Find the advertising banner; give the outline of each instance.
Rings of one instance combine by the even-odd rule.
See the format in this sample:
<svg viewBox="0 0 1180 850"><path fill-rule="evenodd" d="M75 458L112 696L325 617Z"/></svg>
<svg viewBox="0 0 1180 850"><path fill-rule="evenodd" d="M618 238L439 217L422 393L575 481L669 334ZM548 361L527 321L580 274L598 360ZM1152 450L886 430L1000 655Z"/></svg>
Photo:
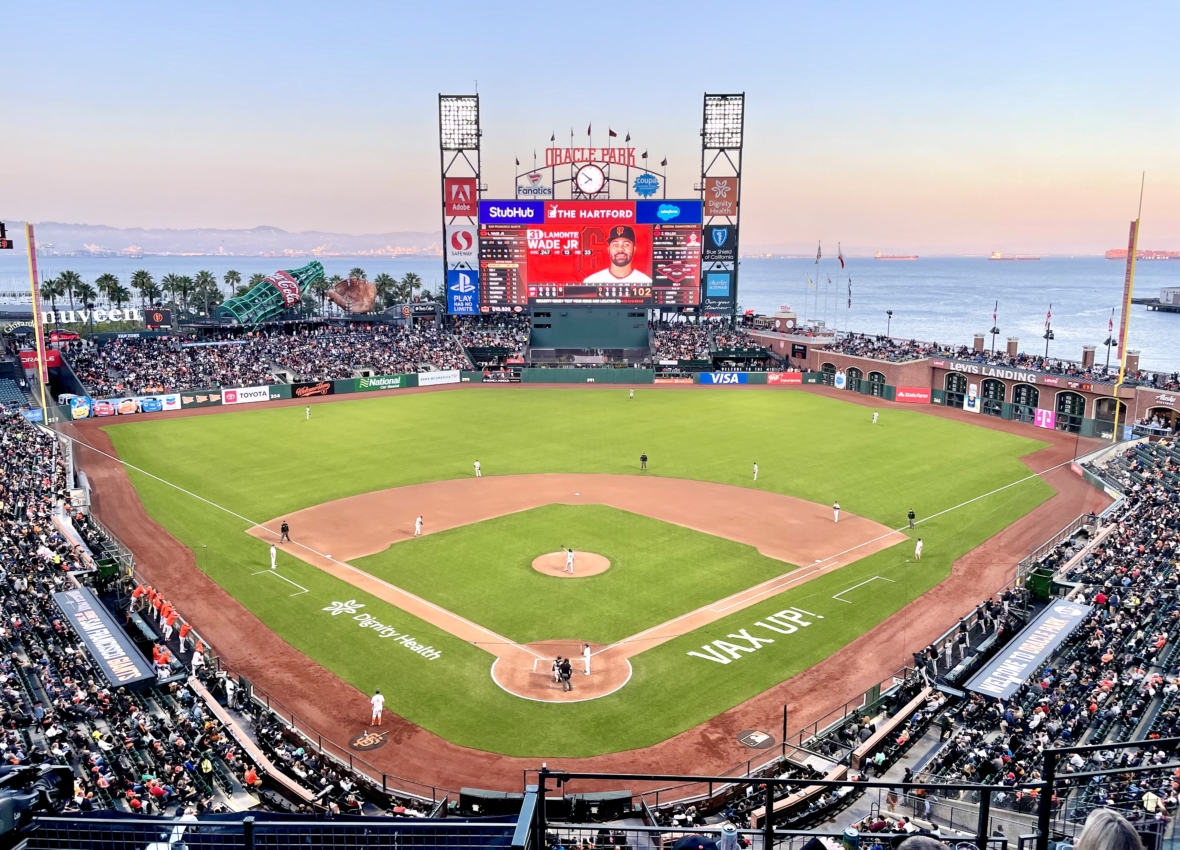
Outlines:
<svg viewBox="0 0 1180 850"><path fill-rule="evenodd" d="M772 385L801 385L803 382L803 373L797 372L772 372L767 374L767 384Z"/></svg>
<svg viewBox="0 0 1180 850"><path fill-rule="evenodd" d="M482 383L521 383L521 377L520 370L483 370L481 377Z"/></svg>
<svg viewBox="0 0 1180 850"><path fill-rule="evenodd" d="M165 308L151 308L144 311L144 319L146 327L152 329L162 327L171 327L172 323L172 310Z"/></svg>
<svg viewBox="0 0 1180 850"><path fill-rule="evenodd" d="M705 273L705 293L707 297L728 299L730 294L730 289L731 273L727 271L721 272L711 271Z"/></svg>
<svg viewBox="0 0 1180 850"><path fill-rule="evenodd" d="M90 417L92 406L92 400L84 396L77 396L69 400L69 407L72 420L84 419Z"/></svg>
<svg viewBox="0 0 1180 850"><path fill-rule="evenodd" d="M239 388L223 388L221 401L223 405L231 405L270 401L270 386L255 386Z"/></svg>
<svg viewBox="0 0 1180 850"><path fill-rule="evenodd" d="M1052 604L1027 626L997 655L967 683L966 689L991 698L1006 699L1018 690L1030 676L1039 672L1043 663L1086 617L1091 611L1090 606L1061 600Z"/></svg>
<svg viewBox="0 0 1180 850"><path fill-rule="evenodd" d="M978 384L971 383L967 394L964 398L962 407L966 412L981 413L981 400L978 394Z"/></svg>
<svg viewBox="0 0 1180 850"><path fill-rule="evenodd" d="M723 385L749 384L749 374L742 372L703 372L699 374L700 384Z"/></svg>
<svg viewBox="0 0 1180 850"><path fill-rule="evenodd" d="M478 195L476 178L444 178L444 212L446 216L459 216L472 217L477 214Z"/></svg>
<svg viewBox="0 0 1180 850"><path fill-rule="evenodd" d="M654 383L659 384L692 384L694 380L690 377L654 377Z"/></svg>
<svg viewBox="0 0 1180 850"><path fill-rule="evenodd" d="M33 408L20 411L26 420L33 423L40 423L44 421L44 416L42 408Z"/></svg>
<svg viewBox="0 0 1180 850"><path fill-rule="evenodd" d="M737 203L739 179L735 177L709 177L704 180L704 213L706 217L725 217L736 218L738 210Z"/></svg>
<svg viewBox="0 0 1180 850"><path fill-rule="evenodd" d="M180 405L182 409L215 406L220 406L222 402L222 391L219 387L214 389L188 391L180 393Z"/></svg>
<svg viewBox="0 0 1180 850"><path fill-rule="evenodd" d="M396 375L392 376L376 376L357 379L357 391L365 391L399 389L416 386L415 375Z"/></svg>
<svg viewBox="0 0 1180 850"><path fill-rule="evenodd" d="M30 370L36 370L37 366L37 355L35 350L21 350L19 353L23 368ZM60 350L49 348L46 351L46 364L48 368L60 367L62 363Z"/></svg>
<svg viewBox="0 0 1180 850"><path fill-rule="evenodd" d="M459 370L444 370L442 371L422 372L417 375L418 386L430 386L457 383L459 383L461 375Z"/></svg>
<svg viewBox="0 0 1180 850"><path fill-rule="evenodd" d="M292 397L297 398L305 398L331 395L335 393L334 382L330 381L319 381L321 382L298 383L291 385Z"/></svg>
<svg viewBox="0 0 1180 850"><path fill-rule="evenodd" d="M114 618L101 604L91 589L82 587L78 589L54 593L54 600L64 614L66 619L82 641L112 687L129 687L138 683L156 679L152 666L122 631Z"/></svg>
<svg viewBox="0 0 1180 850"><path fill-rule="evenodd" d="M1056 410L1047 410L1038 408L1034 410L1034 426L1052 430L1056 425Z"/></svg>
<svg viewBox="0 0 1180 850"><path fill-rule="evenodd" d="M517 177L516 194L517 199L539 200L552 199L554 194L551 178L552 171L539 170Z"/></svg>
<svg viewBox="0 0 1180 850"><path fill-rule="evenodd" d="M806 359L808 355L808 349L806 344L792 343L790 357L796 359Z"/></svg>
<svg viewBox="0 0 1180 850"><path fill-rule="evenodd" d="M847 389L848 384L846 372L842 370L837 370L833 377L833 386L838 389Z"/></svg>
<svg viewBox="0 0 1180 850"><path fill-rule="evenodd" d="M447 271L447 312L452 315L473 315L479 313L479 272L475 270L462 269L458 270L453 269Z"/></svg>
<svg viewBox="0 0 1180 850"><path fill-rule="evenodd" d="M736 262L737 242L737 227L730 225L719 226L711 225L704 228L702 260L706 262Z"/></svg>
<svg viewBox="0 0 1180 850"><path fill-rule="evenodd" d="M477 303L492 312L514 306L600 303L641 306L698 304L701 255L701 203L697 201L624 201L481 201L479 244L480 270Z"/></svg>
<svg viewBox="0 0 1180 850"><path fill-rule="evenodd" d="M446 227L446 236L445 241L448 265L464 264L471 264L478 261L478 228L473 225L465 225L451 224Z"/></svg>
<svg viewBox="0 0 1180 850"><path fill-rule="evenodd" d="M895 401L903 403L925 404L929 404L931 400L931 392L930 388L911 387L896 387Z"/></svg>

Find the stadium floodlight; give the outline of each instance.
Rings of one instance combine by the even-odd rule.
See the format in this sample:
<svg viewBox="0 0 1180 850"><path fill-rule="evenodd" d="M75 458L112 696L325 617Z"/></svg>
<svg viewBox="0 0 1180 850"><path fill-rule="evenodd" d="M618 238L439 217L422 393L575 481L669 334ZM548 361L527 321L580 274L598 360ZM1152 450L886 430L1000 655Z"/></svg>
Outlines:
<svg viewBox="0 0 1180 850"><path fill-rule="evenodd" d="M704 124L703 129L704 149L737 149L742 147L744 118L744 94L711 95L706 94L704 104Z"/></svg>
<svg viewBox="0 0 1180 850"><path fill-rule="evenodd" d="M478 95L454 96L440 95L440 139L442 149L456 151L479 148L479 108Z"/></svg>

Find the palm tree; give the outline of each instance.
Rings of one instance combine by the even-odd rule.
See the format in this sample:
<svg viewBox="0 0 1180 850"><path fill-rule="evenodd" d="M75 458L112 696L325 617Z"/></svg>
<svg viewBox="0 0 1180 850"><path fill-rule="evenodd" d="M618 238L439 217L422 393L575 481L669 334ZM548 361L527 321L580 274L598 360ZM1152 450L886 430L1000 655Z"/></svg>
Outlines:
<svg viewBox="0 0 1180 850"><path fill-rule="evenodd" d="M210 295L214 295L215 301L217 296L220 295L217 278L210 272L206 270L201 270L196 274L193 287L193 290L196 295L203 297L204 305L204 313L208 316Z"/></svg>
<svg viewBox="0 0 1180 850"><path fill-rule="evenodd" d="M262 273L255 273L250 277L248 285L251 288L266 281L266 275Z"/></svg>
<svg viewBox="0 0 1180 850"><path fill-rule="evenodd" d="M319 299L320 303L320 313L323 314L325 309L327 293L332 289L334 283L323 277L321 277L311 284L310 289Z"/></svg>
<svg viewBox="0 0 1180 850"><path fill-rule="evenodd" d="M178 278L177 291L180 293L182 301L182 309L188 313L189 295L193 292L194 286L193 278L186 275Z"/></svg>
<svg viewBox="0 0 1180 850"><path fill-rule="evenodd" d="M40 293L42 301L49 300L51 304L51 308L56 315L56 297L62 297L66 294L64 285L60 278L50 278L42 282Z"/></svg>
<svg viewBox="0 0 1180 850"><path fill-rule="evenodd" d="M226 285L229 292L234 293L237 286L241 284L241 275L238 271L230 269L223 275L223 281Z"/></svg>
<svg viewBox="0 0 1180 850"><path fill-rule="evenodd" d="M118 277L110 273L104 273L96 278L95 285L99 293L105 296L109 303L111 293L115 287L121 286Z"/></svg>
<svg viewBox="0 0 1180 850"><path fill-rule="evenodd" d="M418 275L412 272L407 272L402 279L402 284L407 300L412 300L415 290L422 286L422 280Z"/></svg>
<svg viewBox="0 0 1180 850"><path fill-rule="evenodd" d="M397 280L387 273L379 273L372 281L375 287L377 296L381 301L383 307L387 308L394 303L396 303L399 285Z"/></svg>
<svg viewBox="0 0 1180 850"><path fill-rule="evenodd" d="M73 271L67 270L61 273L59 279L64 289L64 294L69 297L70 311L74 311L74 300L77 286L84 285L82 279L79 274Z"/></svg>
<svg viewBox="0 0 1180 850"><path fill-rule="evenodd" d="M171 295L173 306L176 306L176 294L178 290L180 276L173 273L167 273L161 280L161 284L165 292Z"/></svg>
<svg viewBox="0 0 1180 850"><path fill-rule="evenodd" d="M116 284L108 293L108 297L113 305L117 308L122 308L123 305L129 303L132 298L132 293L120 284Z"/></svg>
<svg viewBox="0 0 1180 850"><path fill-rule="evenodd" d="M130 281L131 287L140 293L141 301L141 306L146 308L148 302L151 297L159 292L159 290L150 272L143 270L137 270L132 275Z"/></svg>
<svg viewBox="0 0 1180 850"><path fill-rule="evenodd" d="M366 279L365 272L362 268L358 267L353 267L349 272L349 278Z"/></svg>

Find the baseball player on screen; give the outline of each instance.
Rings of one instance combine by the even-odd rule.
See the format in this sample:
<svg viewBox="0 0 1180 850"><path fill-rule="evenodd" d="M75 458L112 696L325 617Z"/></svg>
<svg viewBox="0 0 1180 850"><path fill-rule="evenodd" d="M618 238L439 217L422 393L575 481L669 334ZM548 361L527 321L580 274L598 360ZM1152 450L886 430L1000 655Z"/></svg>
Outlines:
<svg viewBox="0 0 1180 850"><path fill-rule="evenodd" d="M609 232L608 255L610 262L608 267L592 274L584 279L584 283L652 283L652 278L633 267L635 248L635 233L633 228L627 225L614 225Z"/></svg>

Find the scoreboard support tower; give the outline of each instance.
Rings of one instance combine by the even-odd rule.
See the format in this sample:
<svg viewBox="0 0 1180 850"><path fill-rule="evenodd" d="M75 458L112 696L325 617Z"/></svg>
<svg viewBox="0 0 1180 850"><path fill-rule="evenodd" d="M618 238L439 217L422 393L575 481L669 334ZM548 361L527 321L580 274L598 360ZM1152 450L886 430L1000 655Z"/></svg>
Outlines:
<svg viewBox="0 0 1180 850"><path fill-rule="evenodd" d="M706 260L702 254L701 276L703 313L728 314L736 325L739 258L738 250L740 197L744 127L744 94L705 94L703 101L701 183L697 188L701 193L704 205L705 249L714 251L717 259ZM725 239L711 245L712 234L723 234ZM721 291L724 283L728 283L728 291L723 295Z"/></svg>
<svg viewBox="0 0 1180 850"><path fill-rule="evenodd" d="M479 201L486 188L481 179L481 140L479 95L440 95L439 99L441 188L442 192L443 283L446 293L444 312L471 312L467 310L455 311L456 295L467 295L455 290L452 281L451 271L470 270L477 279L479 269L478 220Z"/></svg>

